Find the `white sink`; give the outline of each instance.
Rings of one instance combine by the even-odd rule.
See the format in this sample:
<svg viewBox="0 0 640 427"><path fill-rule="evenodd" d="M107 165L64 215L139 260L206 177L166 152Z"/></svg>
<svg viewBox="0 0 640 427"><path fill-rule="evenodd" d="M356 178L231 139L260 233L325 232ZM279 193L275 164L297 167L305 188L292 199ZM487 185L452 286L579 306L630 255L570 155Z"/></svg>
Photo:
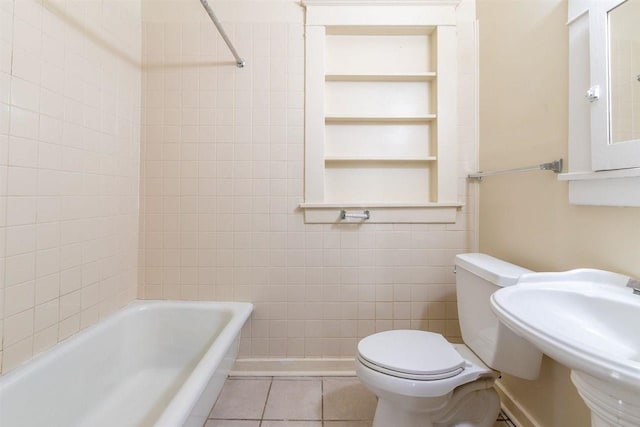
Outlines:
<svg viewBox="0 0 640 427"><path fill-rule="evenodd" d="M501 321L519 335L528 340L550 357L569 367L572 371L572 380L583 398L592 411L592 426L640 426L640 373L640 295L634 295L632 288L624 286L629 282L629 277L597 270L576 270L563 273L538 273L523 276L517 285L503 288L492 295L491 300L494 311Z"/></svg>

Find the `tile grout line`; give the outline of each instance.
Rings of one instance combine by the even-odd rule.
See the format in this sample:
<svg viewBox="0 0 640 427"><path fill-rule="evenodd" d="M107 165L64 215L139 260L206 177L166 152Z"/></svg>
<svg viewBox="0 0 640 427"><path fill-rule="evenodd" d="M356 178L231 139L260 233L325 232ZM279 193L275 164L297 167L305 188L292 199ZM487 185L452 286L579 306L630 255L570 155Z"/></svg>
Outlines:
<svg viewBox="0 0 640 427"><path fill-rule="evenodd" d="M321 391L321 421L321 425L324 426L324 416L325 418L324 409L324 383L325 377L320 377Z"/></svg>
<svg viewBox="0 0 640 427"><path fill-rule="evenodd" d="M267 404L269 400L270 395L274 379L274 377L270 377L270 381L269 386L262 413L259 422L259 426L262 426L264 419L264 418L266 411Z"/></svg>

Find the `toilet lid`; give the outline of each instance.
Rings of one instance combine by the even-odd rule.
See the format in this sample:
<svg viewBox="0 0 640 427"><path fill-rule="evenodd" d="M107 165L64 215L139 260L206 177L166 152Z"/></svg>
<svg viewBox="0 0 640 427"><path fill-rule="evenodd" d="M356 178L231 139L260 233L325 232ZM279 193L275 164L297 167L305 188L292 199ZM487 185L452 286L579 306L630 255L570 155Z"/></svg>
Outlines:
<svg viewBox="0 0 640 427"><path fill-rule="evenodd" d="M360 357L369 363L394 372L414 376L435 376L439 378L444 378L457 375L462 371L466 361L442 335L423 331L407 330L393 330L371 335L361 340L358 345L358 352Z"/></svg>

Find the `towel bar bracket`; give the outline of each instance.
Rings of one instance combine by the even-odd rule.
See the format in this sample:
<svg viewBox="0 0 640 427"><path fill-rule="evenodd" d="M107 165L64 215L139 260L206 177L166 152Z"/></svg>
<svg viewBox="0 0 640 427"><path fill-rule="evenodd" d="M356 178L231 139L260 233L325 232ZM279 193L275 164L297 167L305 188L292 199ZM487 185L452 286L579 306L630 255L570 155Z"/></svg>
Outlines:
<svg viewBox="0 0 640 427"><path fill-rule="evenodd" d="M487 172L480 171L476 173L467 175L467 178L471 180L476 180L481 182L484 177L506 174L515 173L538 170L547 170L555 172L553 173L558 173L562 172L563 166L563 159L559 159L551 162L530 166L524 167L505 170L491 171L485 171Z"/></svg>

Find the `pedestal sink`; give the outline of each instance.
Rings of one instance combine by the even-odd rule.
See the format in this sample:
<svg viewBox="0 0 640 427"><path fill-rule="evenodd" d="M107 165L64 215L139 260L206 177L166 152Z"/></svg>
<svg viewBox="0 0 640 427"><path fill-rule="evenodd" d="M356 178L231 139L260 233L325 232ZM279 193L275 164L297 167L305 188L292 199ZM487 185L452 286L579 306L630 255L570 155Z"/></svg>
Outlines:
<svg viewBox="0 0 640 427"><path fill-rule="evenodd" d="M547 355L570 368L572 380L592 413L592 427L615 426L640 427L640 296L629 286L636 282L626 276L598 270L583 269L560 273L536 273L523 276L517 285L503 288L492 295L491 302L495 313L501 321L519 335L528 340Z"/></svg>

